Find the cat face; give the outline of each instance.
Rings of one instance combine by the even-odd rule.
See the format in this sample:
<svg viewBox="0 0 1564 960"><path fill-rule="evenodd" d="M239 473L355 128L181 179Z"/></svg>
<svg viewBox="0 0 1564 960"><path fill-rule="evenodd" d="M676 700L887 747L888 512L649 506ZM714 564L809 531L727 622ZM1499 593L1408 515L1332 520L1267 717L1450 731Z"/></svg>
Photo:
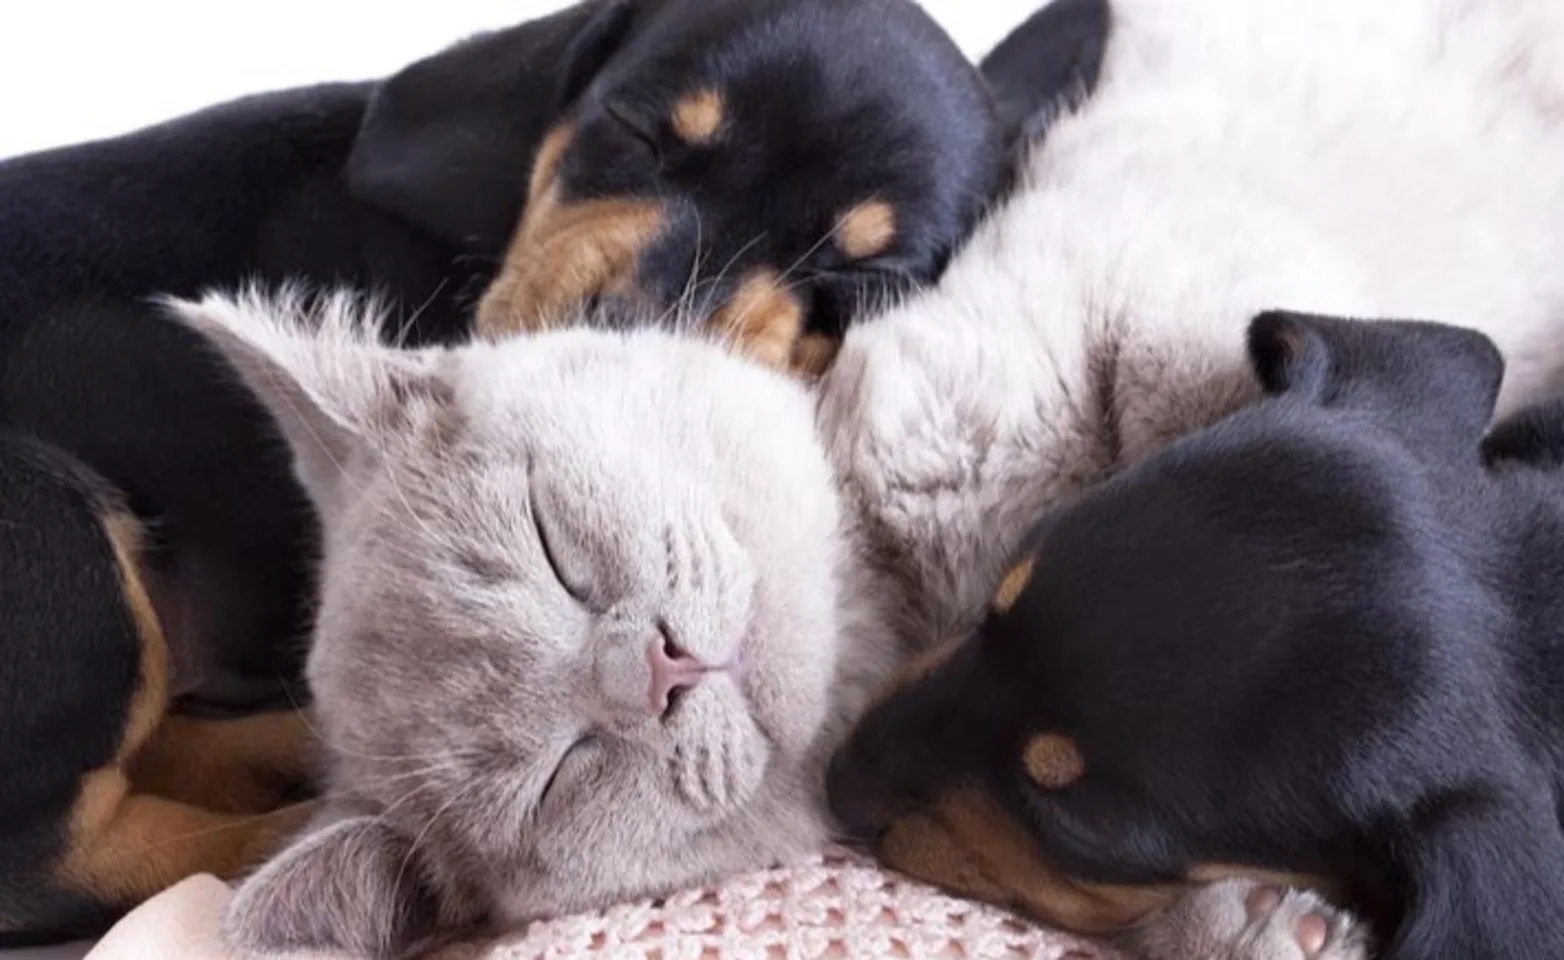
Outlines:
<svg viewBox="0 0 1564 960"><path fill-rule="evenodd" d="M207 335L271 409L295 451L299 474L320 507L325 531L320 613L308 671L333 772L322 824L245 886L230 917L230 932L251 950L302 945L394 954L427 923L487 918L506 924L687 884L811 848L822 838L818 778L838 658L841 522L826 458L813 432L810 399L800 387L702 342L653 331L625 334L576 329L494 344L412 353L377 347L345 298L315 311L255 297L174 305L183 320Z"/></svg>

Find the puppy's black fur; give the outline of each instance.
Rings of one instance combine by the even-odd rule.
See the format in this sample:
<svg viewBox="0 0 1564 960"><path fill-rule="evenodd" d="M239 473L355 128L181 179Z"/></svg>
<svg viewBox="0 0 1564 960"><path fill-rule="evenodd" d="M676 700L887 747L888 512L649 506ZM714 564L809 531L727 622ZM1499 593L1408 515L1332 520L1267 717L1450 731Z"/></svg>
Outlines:
<svg viewBox="0 0 1564 960"><path fill-rule="evenodd" d="M0 759L16 773L0 791L0 944L92 934L124 908L197 869L230 875L251 865L299 808L259 821L289 795L251 767L282 780L304 776L300 719L288 708L308 700L299 683L312 597L316 526L271 423L194 336L153 308L149 298L255 283L373 289L403 315L405 340L415 344L464 338L484 288L506 322L551 306L553 289L509 290L503 281L518 269L586 278L566 298L626 301L602 317L638 318L690 290L693 311L727 316L740 343L776 332L789 348L807 331L836 335L856 301L932 279L1003 183L1008 136L981 79L915 4L902 0L591 0L560 14L459 44L379 84L328 85L250 97L126 136L0 161L0 525L6 532L0 610L8 651L0 682ZM1076 86L1073 49L1058 49L1036 76L1008 70L1005 102L1018 118ZM626 213L656 201L656 229L633 236ZM516 225L552 225L548 243ZM596 255L612 269L572 272ZM258 726L232 716L270 710Z"/></svg>
<svg viewBox="0 0 1564 960"><path fill-rule="evenodd" d="M1025 22L1010 33L982 61L979 68L995 96L1001 126L1013 149L1026 150L1044 136L1050 123L1087 100L1097 85L1112 26L1112 11L1108 0L1054 0L1033 13Z"/></svg>
<svg viewBox="0 0 1564 960"><path fill-rule="evenodd" d="M506 32L478 38L454 55L491 65L485 70L451 70L459 58L413 67L382 89L372 112L380 131L353 174L374 196L445 236L500 240L525 208L496 283L479 307L478 324L489 335L546 325L603 295L661 309L678 300L769 362L812 368L828 354L800 357L792 348L811 334L832 343L863 306L934 279L1009 177L1011 142L1031 118L1094 82L1108 25L1101 0L1061 0L1024 27L994 62L1004 117L983 80L930 18L911 0L594 0L551 19L548 30L567 41L577 59L527 111L516 109L540 79L528 60L497 55L518 45ZM510 186L506 204L474 203L465 193L464 181ZM515 173L526 163L532 172L524 193ZM608 319L648 315L633 309L601 314ZM474 137L475 127L504 136Z"/></svg>
<svg viewBox="0 0 1564 960"><path fill-rule="evenodd" d="M1372 918L1388 960L1564 956L1564 594L1564 400L1525 412L1485 436L1503 370L1498 350L1479 333L1443 326L1266 314L1251 326L1251 357L1270 398L1150 458L1041 522L1027 554L1025 585L990 616L978 636L874 709L832 766L832 804L864 834L899 835L897 857L939 881L960 885L962 854L918 858L940 840L904 827L967 784L1020 827L1027 867L985 892L1055 921L1073 919L1060 905L1083 883L1099 884L1104 901L1151 903L1142 894L1245 868L1311 878ZM970 830L954 844L989 869L1001 858ZM1048 753L1028 753L1043 735Z"/></svg>
<svg viewBox="0 0 1564 960"><path fill-rule="evenodd" d="M405 225L388 211L358 198L343 177L373 87L349 84L250 97L123 137L0 161L0 421L84 464L118 490L135 514L150 524L160 562L191 577L191 619L228 653L222 677L212 675L206 693L235 706L276 698L278 677L296 676L305 628L313 524L279 444L258 405L229 381L194 335L164 320L146 301L154 294L192 295L245 282L345 284L378 290L407 312L410 340L453 339L466 329L464 314L479 277L460 262L460 250Z"/></svg>
<svg viewBox="0 0 1564 960"><path fill-rule="evenodd" d="M37 864L58 858L67 842L63 831L73 800L72 791L59 789L78 780L83 762L96 767L114 754L138 678L138 640L110 564L104 562L105 535L95 516L104 506L101 487L52 449L14 431L0 428L0 502L6 522L0 542L0 581L4 586L6 656L0 663L0 688L7 692L4 752L11 775L0 780L0 898L8 916L47 916L94 926L108 920L91 900L72 891L39 886L30 880ZM39 938L8 931L0 946L22 945ZM30 517L30 523L11 523L13 517Z"/></svg>

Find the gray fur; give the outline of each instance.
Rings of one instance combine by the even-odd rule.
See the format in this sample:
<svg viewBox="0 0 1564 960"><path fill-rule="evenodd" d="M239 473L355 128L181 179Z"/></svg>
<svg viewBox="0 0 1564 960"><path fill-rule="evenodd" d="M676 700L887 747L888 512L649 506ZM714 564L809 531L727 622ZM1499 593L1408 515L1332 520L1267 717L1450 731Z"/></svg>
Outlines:
<svg viewBox="0 0 1564 960"><path fill-rule="evenodd" d="M375 311L339 296L310 314L300 300L249 295L173 305L180 318L207 335L276 416L296 453L299 474L323 512L322 598L308 673L332 763L325 830L307 835L243 886L227 923L233 941L260 952L336 945L387 957L425 931L404 928L431 913L410 902L429 890L444 924L487 922L503 926L655 893L816 851L826 839L820 771L831 747L897 657L860 577L805 389L709 343L658 332L567 331L508 342L410 354L375 345ZM684 649L711 664L739 660L738 674L710 677L686 694L666 723L648 715L646 647L663 621ZM586 597L580 602L554 577L534 528L534 510L568 584ZM537 797L574 742L594 738L568 754L546 803ZM388 851L399 849L403 872L390 875ZM342 819L359 827L341 843Z"/></svg>

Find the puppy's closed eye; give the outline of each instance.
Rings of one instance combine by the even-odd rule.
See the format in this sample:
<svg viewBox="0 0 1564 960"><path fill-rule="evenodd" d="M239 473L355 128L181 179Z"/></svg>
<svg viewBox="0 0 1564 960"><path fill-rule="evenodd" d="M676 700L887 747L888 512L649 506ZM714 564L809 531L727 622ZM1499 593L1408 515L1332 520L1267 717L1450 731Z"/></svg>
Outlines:
<svg viewBox="0 0 1564 960"><path fill-rule="evenodd" d="M640 149L644 151L661 165L662 155L660 139L655 129L638 117L633 109L621 103L611 102L604 107L605 114L613 121L614 126Z"/></svg>

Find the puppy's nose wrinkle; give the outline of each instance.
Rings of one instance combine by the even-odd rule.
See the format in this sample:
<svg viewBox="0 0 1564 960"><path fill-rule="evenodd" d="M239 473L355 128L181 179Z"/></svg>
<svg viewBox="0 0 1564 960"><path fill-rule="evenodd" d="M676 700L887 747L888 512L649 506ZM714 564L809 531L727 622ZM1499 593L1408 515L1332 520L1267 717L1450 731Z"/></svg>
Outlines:
<svg viewBox="0 0 1564 960"><path fill-rule="evenodd" d="M681 693L697 685L705 675L713 669L691 656L660 633L649 642L647 651L650 673L649 709L654 716L663 716L673 707Z"/></svg>

